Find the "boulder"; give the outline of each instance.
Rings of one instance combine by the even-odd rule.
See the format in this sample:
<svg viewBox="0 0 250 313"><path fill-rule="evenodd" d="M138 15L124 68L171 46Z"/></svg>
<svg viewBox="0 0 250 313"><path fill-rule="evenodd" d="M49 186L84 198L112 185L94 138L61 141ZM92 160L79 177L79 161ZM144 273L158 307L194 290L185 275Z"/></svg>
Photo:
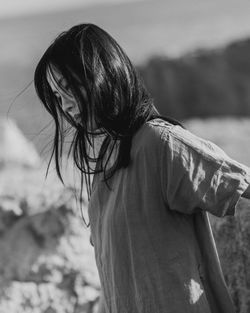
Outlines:
<svg viewBox="0 0 250 313"><path fill-rule="evenodd" d="M62 313L71 312L92 313L97 309L100 289L100 284L94 256L94 250L89 241L90 234L89 229L84 224L80 214L76 207L75 196L72 188L66 188L53 177L44 182L44 173L39 170L28 170L21 168L17 170L5 169L1 171L0 188L0 249L1 253L0 262L0 312L21 313L35 312L40 313L47 312ZM83 213L86 212L86 203L84 203Z"/></svg>
<svg viewBox="0 0 250 313"><path fill-rule="evenodd" d="M5 119L1 118L0 121L0 167L7 165L15 165L27 167L35 167L39 166L40 162L40 158L35 148L25 137L20 130L17 125L13 120L9 119Z"/></svg>

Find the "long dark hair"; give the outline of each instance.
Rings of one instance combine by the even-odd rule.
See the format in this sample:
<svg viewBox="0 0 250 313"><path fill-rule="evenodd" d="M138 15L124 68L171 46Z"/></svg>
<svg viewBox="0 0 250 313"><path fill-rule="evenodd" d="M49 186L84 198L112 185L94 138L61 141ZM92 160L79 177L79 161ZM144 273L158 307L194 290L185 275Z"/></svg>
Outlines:
<svg viewBox="0 0 250 313"><path fill-rule="evenodd" d="M126 54L115 40L104 30L93 24L81 24L73 27L59 35L44 53L35 70L34 79L35 88L38 96L47 110L53 117L55 124L55 130L53 147L47 170L49 169L51 161L54 155L57 175L64 184L61 172L63 148L67 131L64 121L74 129L74 133L68 155L72 152L74 163L81 172L81 186L80 195L82 195L84 177L89 201L92 190L89 175L103 172L105 184L119 168L126 168L130 162L130 152L132 137L145 122L157 117L160 117L174 124L182 125L174 119L160 115L142 82L138 73ZM81 116L81 122L77 124L61 108L48 83L46 73L52 66L56 67L67 82L76 100ZM93 137L102 135L103 139L98 156L90 156L90 147L94 148ZM119 147L117 157L111 169L105 169L115 147ZM93 120L89 117L93 117L99 130L92 132L88 127L88 123ZM91 162L99 164L93 170L90 165ZM103 162L108 150L110 152L105 163ZM82 92L81 86L83 86L86 92Z"/></svg>

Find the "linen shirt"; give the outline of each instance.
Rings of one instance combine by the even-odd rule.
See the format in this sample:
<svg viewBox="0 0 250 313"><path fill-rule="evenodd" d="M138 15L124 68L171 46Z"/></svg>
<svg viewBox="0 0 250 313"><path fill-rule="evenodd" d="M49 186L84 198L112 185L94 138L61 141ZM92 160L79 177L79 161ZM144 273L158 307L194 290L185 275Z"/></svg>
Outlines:
<svg viewBox="0 0 250 313"><path fill-rule="evenodd" d="M217 216L234 215L237 202L250 183L250 168L230 158L223 150L213 143L197 136L178 125L173 125L159 117L143 124L133 137L131 149L131 164L125 169L119 169L109 181L111 191L102 180L103 173L94 175L93 189L88 208L91 233L90 241L94 247L95 257L103 295L103 309L107 313L235 313L233 304L224 279L209 219L208 212Z"/></svg>

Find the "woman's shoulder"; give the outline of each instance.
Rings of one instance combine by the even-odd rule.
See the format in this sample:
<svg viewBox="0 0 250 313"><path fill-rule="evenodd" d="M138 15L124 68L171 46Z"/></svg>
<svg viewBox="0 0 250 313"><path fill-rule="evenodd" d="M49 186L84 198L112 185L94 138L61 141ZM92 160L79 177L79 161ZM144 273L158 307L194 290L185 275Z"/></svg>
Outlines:
<svg viewBox="0 0 250 313"><path fill-rule="evenodd" d="M217 145L213 142L207 139L201 137L178 124L171 124L171 123L161 119L157 119L148 122L154 132L154 136L157 143L158 142L160 147L160 151L166 151L163 153L167 153L171 150L177 157L181 157L184 155L188 155L199 156L199 158L208 159L220 164L224 159L228 157L225 152Z"/></svg>
<svg viewBox="0 0 250 313"><path fill-rule="evenodd" d="M161 138L163 135L163 134L167 133L174 128L175 125L161 118L156 118L152 120L146 122L147 127L148 125L149 132L151 132L153 137L155 136L157 139L157 137Z"/></svg>
<svg viewBox="0 0 250 313"><path fill-rule="evenodd" d="M205 152L208 150L214 151L215 150L221 154L224 154L220 148L210 141L200 137L190 131L180 124L171 123L171 121L168 121L161 118L155 118L155 119L145 122L139 131L134 141L134 144L137 148L137 150L149 151L153 150L159 152L163 150L174 150L178 151L189 150L195 150L201 152Z"/></svg>
<svg viewBox="0 0 250 313"><path fill-rule="evenodd" d="M149 151L156 151L159 147L162 141L164 141L167 133L172 129L175 125L171 123L160 118L155 118L155 119L145 122L134 136L133 141L132 149L136 151L138 151L143 150L144 152L148 150Z"/></svg>
<svg viewBox="0 0 250 313"><path fill-rule="evenodd" d="M155 118L155 119L148 121L144 124L146 124L145 131L146 132L148 131L149 134L151 134L151 139L153 140L157 140L157 139L161 141L166 139L167 136L171 133L175 132L175 128L177 127L181 127L181 126L174 124L169 121L165 120L161 118Z"/></svg>
<svg viewBox="0 0 250 313"><path fill-rule="evenodd" d="M168 127L172 127L175 125L173 124L168 121L161 118L154 118L154 119L147 121L146 124L147 124L154 128L165 127L163 128Z"/></svg>

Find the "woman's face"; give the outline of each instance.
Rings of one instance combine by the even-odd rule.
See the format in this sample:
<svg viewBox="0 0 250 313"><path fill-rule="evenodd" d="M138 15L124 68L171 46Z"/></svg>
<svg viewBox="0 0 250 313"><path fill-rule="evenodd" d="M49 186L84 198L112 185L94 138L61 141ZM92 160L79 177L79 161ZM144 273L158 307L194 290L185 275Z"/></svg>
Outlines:
<svg viewBox="0 0 250 313"><path fill-rule="evenodd" d="M80 123L80 112L78 107L77 102L72 93L72 92L69 87L66 80L58 70L52 65L51 68L53 69L48 69L47 72L47 80L54 94L58 99L60 104L63 111L68 115L76 122ZM92 131L96 130L97 128L95 121L92 118L92 123L93 127ZM53 71L53 74L50 72Z"/></svg>

